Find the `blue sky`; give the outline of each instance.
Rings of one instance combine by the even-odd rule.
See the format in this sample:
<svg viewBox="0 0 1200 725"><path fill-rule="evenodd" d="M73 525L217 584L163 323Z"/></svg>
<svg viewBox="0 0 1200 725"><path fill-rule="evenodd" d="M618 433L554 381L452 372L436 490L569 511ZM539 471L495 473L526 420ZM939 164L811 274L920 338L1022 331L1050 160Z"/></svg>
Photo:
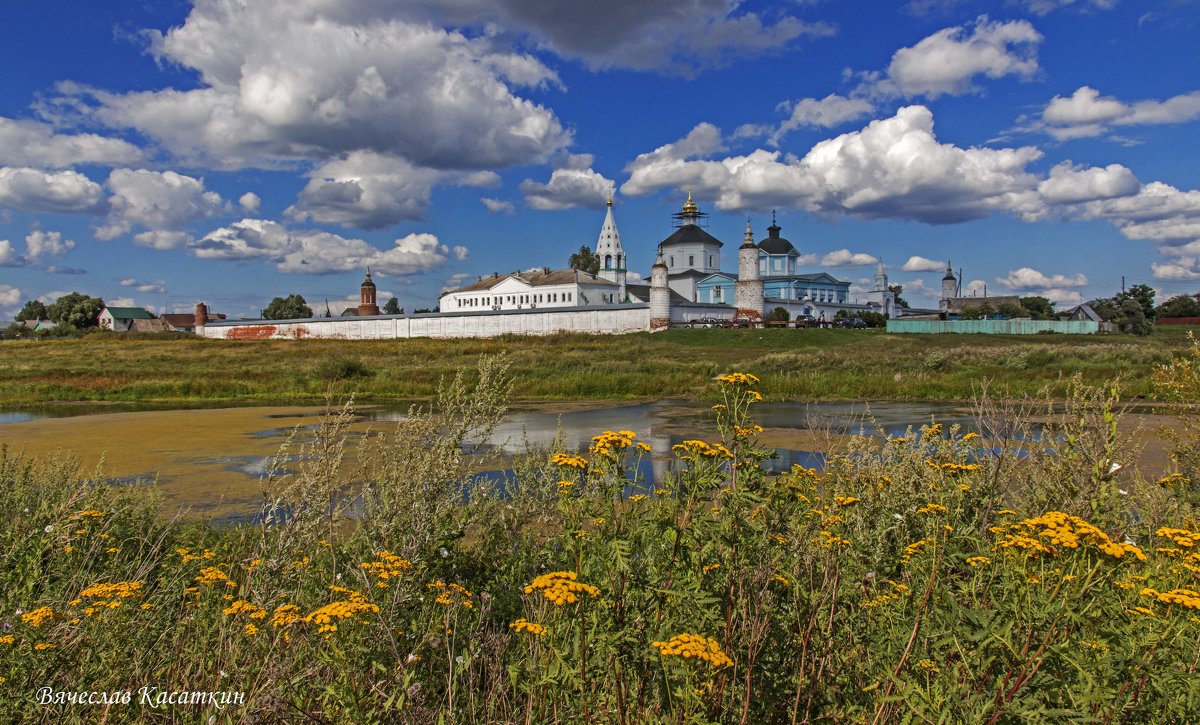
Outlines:
<svg viewBox="0 0 1200 725"><path fill-rule="evenodd" d="M0 38L0 316L11 317L24 301L76 290L160 312L189 310L198 300L232 316L253 315L274 296L301 293L317 308L346 306L370 264L383 298L394 294L405 308L433 307L441 290L480 275L564 264L571 251L596 241L609 192L632 270L647 276L655 251L690 188L726 247L722 266L731 271L747 218L761 239L773 210L810 270L825 270L864 291L879 260L913 304L932 304L946 259L964 271L964 288L992 294L1043 294L1064 306L1143 282L1166 296L1200 291L1200 2L1193 0L914 0L910 2L681 0L562 0L174 0L116 3L62 1L5 7Z"/></svg>

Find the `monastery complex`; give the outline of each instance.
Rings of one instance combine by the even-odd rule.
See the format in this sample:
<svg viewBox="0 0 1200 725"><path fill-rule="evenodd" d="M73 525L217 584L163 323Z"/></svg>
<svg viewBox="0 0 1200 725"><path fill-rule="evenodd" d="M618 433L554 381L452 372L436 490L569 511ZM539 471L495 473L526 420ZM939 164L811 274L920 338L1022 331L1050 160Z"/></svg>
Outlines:
<svg viewBox="0 0 1200 725"><path fill-rule="evenodd" d="M595 249L601 264L595 275L580 270L544 268L504 275L495 274L442 294L437 313L382 315L376 302L376 286L368 273L362 285L360 306L339 317L286 320L210 320L204 305L197 305L195 333L206 337L235 339L310 338L376 339L418 337L486 337L504 334L551 334L561 332L612 334L658 330L699 321L761 322L768 312L782 306L792 319L805 314L817 320L832 320L837 313L874 312L892 316L899 312L881 263L864 303L850 302L849 283L824 272L801 273L799 252L773 218L766 237L756 242L749 221L736 255L737 275L722 271L723 242L707 232L707 216L689 194L680 211L672 215L673 232L657 245L657 255L648 283L628 280L627 260L610 199Z"/></svg>

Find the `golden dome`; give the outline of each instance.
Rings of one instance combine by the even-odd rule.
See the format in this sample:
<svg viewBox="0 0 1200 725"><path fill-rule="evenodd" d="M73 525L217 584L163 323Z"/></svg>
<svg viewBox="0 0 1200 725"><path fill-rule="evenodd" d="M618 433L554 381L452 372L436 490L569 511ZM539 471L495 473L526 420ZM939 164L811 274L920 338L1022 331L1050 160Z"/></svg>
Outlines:
<svg viewBox="0 0 1200 725"><path fill-rule="evenodd" d="M698 205L693 201L691 189L689 189L689 194L687 199L683 206L683 213L688 214L695 214L699 212Z"/></svg>

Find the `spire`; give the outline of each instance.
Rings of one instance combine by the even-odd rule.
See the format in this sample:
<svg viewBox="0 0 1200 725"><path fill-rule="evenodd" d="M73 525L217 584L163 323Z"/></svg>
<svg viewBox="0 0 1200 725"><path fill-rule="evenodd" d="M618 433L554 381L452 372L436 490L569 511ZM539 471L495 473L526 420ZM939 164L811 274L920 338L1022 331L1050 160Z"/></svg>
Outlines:
<svg viewBox="0 0 1200 725"><path fill-rule="evenodd" d="M751 247L756 247L753 236L750 219L747 219L743 245L742 248Z"/></svg>
<svg viewBox="0 0 1200 725"><path fill-rule="evenodd" d="M778 238L781 228L777 223L776 218L776 211L772 209L772 222L770 227L768 227L768 235L772 238Z"/></svg>
<svg viewBox="0 0 1200 725"><path fill-rule="evenodd" d="M689 186L688 197L683 206L683 212L686 214L694 214L698 212L698 205L694 202L692 194L692 187Z"/></svg>
<svg viewBox="0 0 1200 725"><path fill-rule="evenodd" d="M607 205L605 218L594 251L601 261L600 276L615 282L617 276L609 272L615 270L626 270L626 258L621 242L620 234L615 221L612 199L610 195Z"/></svg>

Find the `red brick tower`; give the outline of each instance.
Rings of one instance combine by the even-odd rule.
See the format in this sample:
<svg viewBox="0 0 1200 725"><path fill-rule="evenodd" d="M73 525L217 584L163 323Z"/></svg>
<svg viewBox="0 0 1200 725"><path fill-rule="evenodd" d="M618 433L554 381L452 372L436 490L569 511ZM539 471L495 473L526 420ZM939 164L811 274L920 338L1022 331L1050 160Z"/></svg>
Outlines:
<svg viewBox="0 0 1200 725"><path fill-rule="evenodd" d="M380 308L376 305L376 286L372 280L370 272L368 268L365 278L361 286L360 304L357 309L357 316L372 316L381 314Z"/></svg>

